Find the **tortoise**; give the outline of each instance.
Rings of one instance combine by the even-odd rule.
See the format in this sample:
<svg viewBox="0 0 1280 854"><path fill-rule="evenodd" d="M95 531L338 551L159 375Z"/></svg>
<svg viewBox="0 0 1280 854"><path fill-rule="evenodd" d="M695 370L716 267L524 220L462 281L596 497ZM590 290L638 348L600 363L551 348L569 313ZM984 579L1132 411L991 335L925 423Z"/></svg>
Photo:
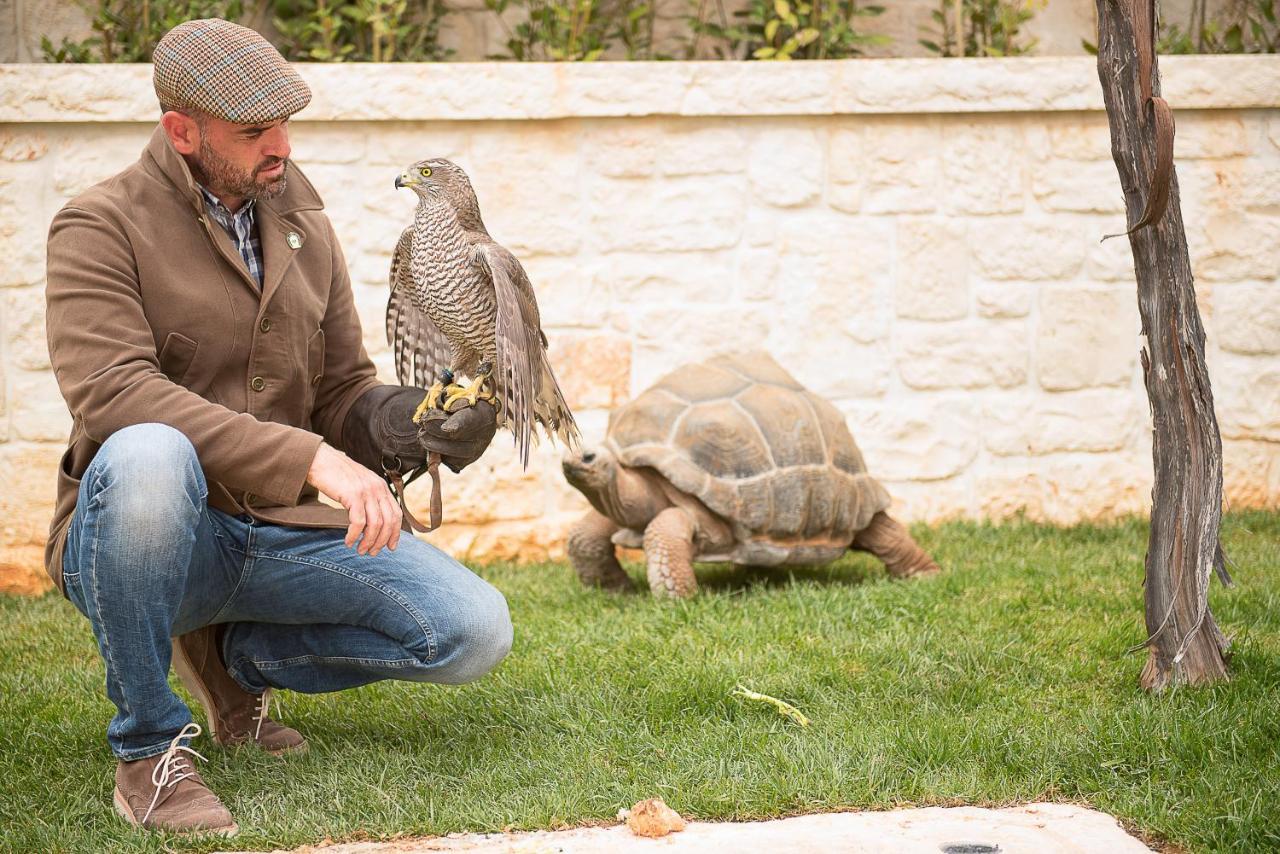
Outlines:
<svg viewBox="0 0 1280 854"><path fill-rule="evenodd" d="M568 481L585 496L593 508L572 527L567 544L571 562L584 584L618 591L632 586L616 559L615 546L644 547L649 585L656 596L688 597L697 591L693 561L720 562L757 566L814 565L834 560L850 549L870 552L884 562L891 576L905 577L937 572L938 566L887 513L891 496L871 477L842 415L833 405L807 390L764 351L722 355L677 369L611 413L603 446L568 455L561 466Z"/></svg>

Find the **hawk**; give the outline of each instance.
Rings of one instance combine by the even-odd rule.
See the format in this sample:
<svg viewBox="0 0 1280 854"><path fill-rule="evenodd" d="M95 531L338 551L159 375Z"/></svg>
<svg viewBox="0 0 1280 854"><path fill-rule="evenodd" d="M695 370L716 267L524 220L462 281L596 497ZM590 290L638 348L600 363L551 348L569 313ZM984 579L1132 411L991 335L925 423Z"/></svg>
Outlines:
<svg viewBox="0 0 1280 854"><path fill-rule="evenodd" d="M419 198L412 225L403 230L392 259L386 325L400 383L426 387L428 376L435 379L413 419L418 423L429 408L449 410L462 402L473 406L478 399L493 399L499 410L499 425L511 429L522 465L527 468L534 423L571 448L579 442L578 428L552 371L533 287L519 260L490 236L481 218L478 199L465 171L446 159L427 159L414 164L395 179L395 188L410 187ZM455 385L455 378L466 376L470 384Z"/></svg>

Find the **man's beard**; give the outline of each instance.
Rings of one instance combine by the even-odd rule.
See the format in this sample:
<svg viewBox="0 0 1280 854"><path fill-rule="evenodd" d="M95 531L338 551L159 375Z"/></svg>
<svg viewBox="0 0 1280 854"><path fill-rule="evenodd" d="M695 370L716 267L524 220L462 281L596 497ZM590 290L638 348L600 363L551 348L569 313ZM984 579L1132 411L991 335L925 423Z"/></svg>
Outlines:
<svg viewBox="0 0 1280 854"><path fill-rule="evenodd" d="M251 175L217 153L209 144L207 138L201 138L199 154L195 164L201 174L202 182L209 190L217 195L227 195L252 200L264 200L277 198L285 191L287 179L287 170L278 177L265 183L257 181L257 175L261 172L274 167L283 162L278 158L270 158L257 166Z"/></svg>

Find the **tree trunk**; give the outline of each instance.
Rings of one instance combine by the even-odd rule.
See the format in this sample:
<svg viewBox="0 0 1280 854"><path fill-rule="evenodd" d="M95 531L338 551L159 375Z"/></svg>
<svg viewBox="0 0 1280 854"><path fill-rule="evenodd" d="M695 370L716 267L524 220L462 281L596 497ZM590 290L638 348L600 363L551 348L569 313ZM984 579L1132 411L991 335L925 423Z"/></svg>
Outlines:
<svg viewBox="0 0 1280 854"><path fill-rule="evenodd" d="M1098 69L1110 126L1113 154L1125 198L1128 222L1138 224L1129 234L1135 269L1144 344L1141 357L1153 421L1154 488L1145 576L1145 614L1149 655L1140 679L1143 688L1154 692L1176 683L1200 684L1226 678L1225 640L1208 609L1208 585L1215 567L1226 581L1219 543L1222 484L1221 442L1204 355L1204 332L1197 306L1175 174L1167 169L1167 206L1160 203L1164 172L1158 168L1158 109L1168 109L1161 99L1153 45L1152 0L1096 0L1099 24ZM1165 163L1172 164L1172 117L1165 111L1167 151Z"/></svg>

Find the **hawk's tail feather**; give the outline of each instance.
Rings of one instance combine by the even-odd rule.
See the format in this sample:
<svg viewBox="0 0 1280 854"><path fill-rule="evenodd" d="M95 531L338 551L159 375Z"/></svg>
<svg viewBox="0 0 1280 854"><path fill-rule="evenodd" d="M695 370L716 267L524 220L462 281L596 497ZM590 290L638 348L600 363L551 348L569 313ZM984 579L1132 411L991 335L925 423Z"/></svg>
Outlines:
<svg viewBox="0 0 1280 854"><path fill-rule="evenodd" d="M567 404L544 351L541 358L539 390L535 398L535 417L549 438L557 439L570 450L575 450L581 446L581 436L572 412Z"/></svg>

